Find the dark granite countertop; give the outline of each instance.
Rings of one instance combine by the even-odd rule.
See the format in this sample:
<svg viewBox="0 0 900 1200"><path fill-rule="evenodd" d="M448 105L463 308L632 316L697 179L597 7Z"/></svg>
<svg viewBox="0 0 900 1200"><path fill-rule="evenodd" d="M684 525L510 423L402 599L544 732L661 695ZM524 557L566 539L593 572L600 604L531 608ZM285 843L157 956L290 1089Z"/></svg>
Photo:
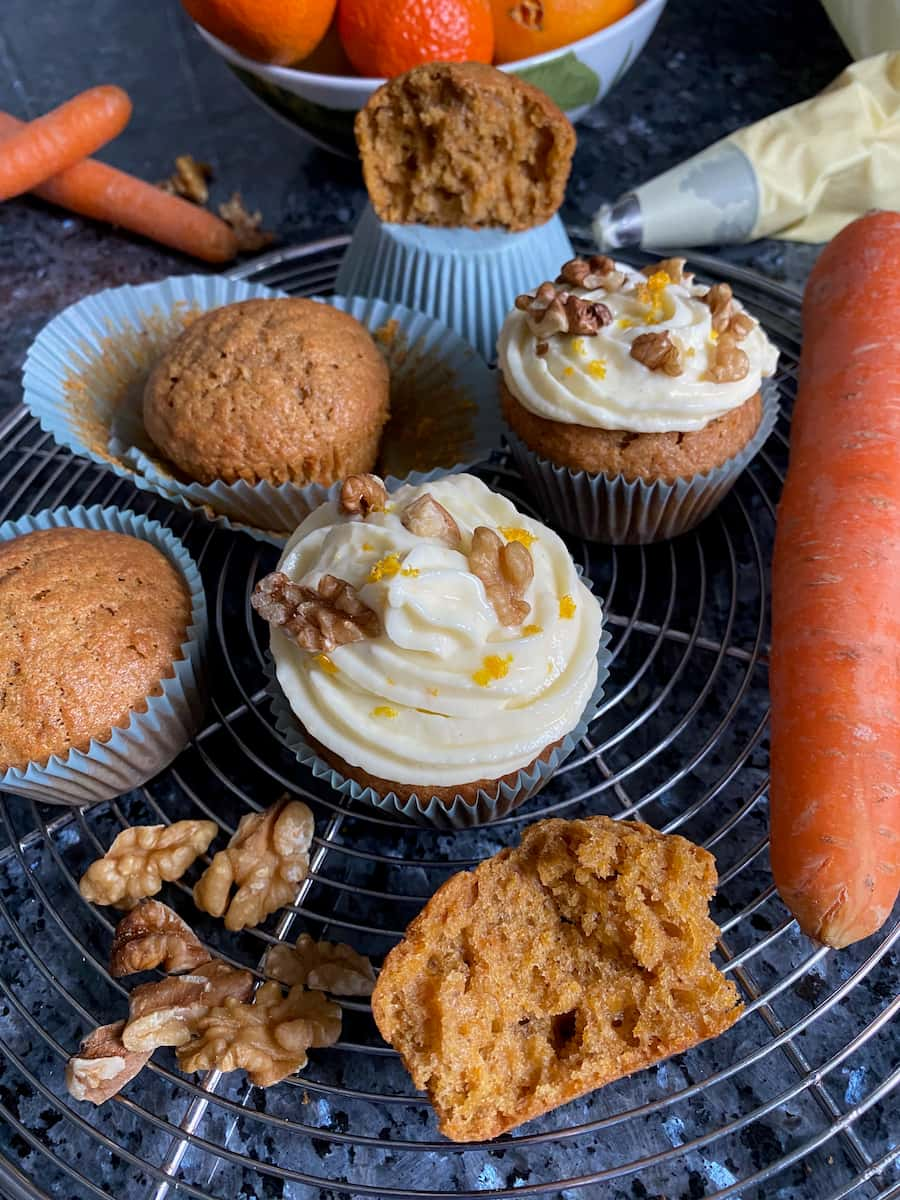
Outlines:
<svg viewBox="0 0 900 1200"><path fill-rule="evenodd" d="M349 231L365 199L357 166L309 145L255 104L224 65L199 39L176 0L139 4L132 0L57 0L53 3L6 0L0 19L0 108L20 116L34 117L85 86L118 81L133 97L135 114L127 130L98 157L153 181L169 174L174 155L187 151L216 168L215 200L238 188L286 243ZM564 217L583 222L601 202L680 161L730 131L817 92L846 65L847 55L816 0L766 0L746 5L710 5L702 0L671 0L650 42L624 80L582 126ZM196 268L194 263L132 237L69 216L33 200L19 200L0 208L0 409L18 401L20 365L28 343L47 318L89 291ZM816 251L811 247L769 241L728 250L728 256L800 287Z"/></svg>

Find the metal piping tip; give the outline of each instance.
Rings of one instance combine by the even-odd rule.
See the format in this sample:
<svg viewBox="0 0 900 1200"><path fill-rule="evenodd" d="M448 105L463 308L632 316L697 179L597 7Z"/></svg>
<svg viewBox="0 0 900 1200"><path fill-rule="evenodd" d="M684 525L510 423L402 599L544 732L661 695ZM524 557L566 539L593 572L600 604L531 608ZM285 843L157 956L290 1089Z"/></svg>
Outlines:
<svg viewBox="0 0 900 1200"><path fill-rule="evenodd" d="M592 228L595 240L600 248L606 250L629 246L641 245L643 237L643 225L640 202L635 192L628 192L611 204L604 204L593 217Z"/></svg>

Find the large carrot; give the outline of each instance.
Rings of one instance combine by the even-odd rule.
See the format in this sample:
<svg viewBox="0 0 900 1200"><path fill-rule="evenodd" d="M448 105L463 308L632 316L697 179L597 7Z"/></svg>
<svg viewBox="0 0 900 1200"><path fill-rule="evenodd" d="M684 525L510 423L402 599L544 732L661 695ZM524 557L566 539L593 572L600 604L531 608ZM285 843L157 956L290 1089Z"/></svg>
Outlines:
<svg viewBox="0 0 900 1200"><path fill-rule="evenodd" d="M771 686L771 858L776 885L805 932L828 945L843 947L876 931L891 913L900 881L900 336L900 213L884 212L859 219L842 231L823 252L810 276L803 303L804 342L790 448L790 464L778 515L773 569Z"/></svg>
<svg viewBox="0 0 900 1200"><path fill-rule="evenodd" d="M31 190L41 198L84 216L123 227L187 254L212 263L227 262L237 255L237 237L228 225L210 212L107 165L87 158ZM0 111L0 155L10 134L22 127L22 122Z"/></svg>
<svg viewBox="0 0 900 1200"><path fill-rule="evenodd" d="M131 118L132 106L128 95L119 87L108 85L88 89L53 110L21 127L3 143L0 149L0 201L28 191L60 172L80 162L120 133Z"/></svg>

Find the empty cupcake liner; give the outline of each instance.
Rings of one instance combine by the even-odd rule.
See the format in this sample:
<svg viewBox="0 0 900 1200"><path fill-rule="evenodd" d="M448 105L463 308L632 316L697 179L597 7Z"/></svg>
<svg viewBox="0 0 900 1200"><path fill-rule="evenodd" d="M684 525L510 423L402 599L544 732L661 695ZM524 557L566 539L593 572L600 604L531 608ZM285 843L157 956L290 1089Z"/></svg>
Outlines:
<svg viewBox="0 0 900 1200"><path fill-rule="evenodd" d="M336 287L340 293L379 297L431 315L465 338L490 362L495 359L497 334L517 294L533 290L536 281L555 278L562 264L575 254L558 214L541 226L516 233L500 228L472 229L382 223L368 205L359 221L338 272Z"/></svg>
<svg viewBox="0 0 900 1200"><path fill-rule="evenodd" d="M199 570L180 540L160 523L129 511L97 505L47 510L0 525L0 542L39 530L62 527L107 530L139 538L158 548L181 573L190 591L192 610L185 641L181 645L182 657L173 664L175 674L160 681L161 693L147 698L146 712L132 711L127 725L115 728L106 740L93 739L86 751L77 750L0 773L0 791L12 792L42 802L80 806L111 799L139 786L167 766L187 744L202 718L207 620L205 592Z"/></svg>
<svg viewBox="0 0 900 1200"><path fill-rule="evenodd" d="M626 480L623 475L609 476L561 467L536 453L510 429L505 434L515 464L537 494L540 509L551 524L592 541L614 544L646 544L667 540L691 530L712 513L729 492L742 472L763 446L775 427L779 408L776 388L766 382L762 387L763 414L755 434L737 455L710 471L668 483L663 481Z"/></svg>
<svg viewBox="0 0 900 1200"><path fill-rule="evenodd" d="M131 483L222 524L278 546L323 498L328 489L322 485L223 483L204 485L177 478L148 438L142 422L142 388L153 363L197 313L249 298L275 298L285 294L265 287L219 276L192 275L165 279L161 282L111 289L83 299L62 312L41 331L25 357L24 403L56 442L128 479ZM392 369L392 406L396 411L396 431L385 434L386 470L401 477L413 469L461 470L487 458L499 446L502 427L496 407L494 375L470 345L428 316L376 299L332 295L322 300L356 317L374 333Z"/></svg>

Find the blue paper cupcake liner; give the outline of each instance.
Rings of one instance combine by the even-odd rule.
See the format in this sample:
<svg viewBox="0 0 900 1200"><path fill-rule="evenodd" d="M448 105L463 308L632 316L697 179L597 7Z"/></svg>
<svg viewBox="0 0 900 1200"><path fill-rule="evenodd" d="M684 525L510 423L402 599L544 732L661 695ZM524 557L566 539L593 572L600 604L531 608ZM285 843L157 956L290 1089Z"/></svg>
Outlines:
<svg viewBox="0 0 900 1200"><path fill-rule="evenodd" d="M430 314L470 342L490 362L495 358L497 334L517 294L533 290L536 280L555 279L562 264L575 254L558 214L541 226L516 233L500 228L472 229L382 223L368 205L359 221L338 272L336 289L343 294L374 296Z"/></svg>
<svg viewBox="0 0 900 1200"><path fill-rule="evenodd" d="M97 505L47 510L0 525L0 542L39 530L63 527L110 531L136 537L158 548L182 575L191 594L191 617L181 649L182 657L173 664L174 674L160 681L161 694L147 697L145 712L133 711L126 726L114 728L107 740L92 739L87 750L72 750L64 755L51 755L47 761L0 771L0 789L47 803L85 805L113 798L141 785L168 765L186 745L198 726L204 707L205 658L208 621L205 594L199 570L180 540L160 523L129 511Z"/></svg>
<svg viewBox="0 0 900 1200"><path fill-rule="evenodd" d="M223 483L201 484L176 478L148 437L142 423L142 388L153 363L196 314L241 300L284 296L270 288L220 276L174 276L157 283L111 289L88 297L64 310L42 330L27 353L24 371L24 402L43 428L59 444L103 466L137 486L232 529L238 529L278 546L327 494L324 485ZM381 300L331 295L322 300L354 316L373 332L392 369L392 405L429 397L428 410L412 414L395 439L386 438L387 470L396 475L407 475L409 466L462 470L487 458L500 444L502 426L496 406L494 373L470 346L430 317Z"/></svg>
<svg viewBox="0 0 900 1200"><path fill-rule="evenodd" d="M669 483L662 481L627 480L621 475L613 476L573 470L556 464L534 452L515 432L507 429L505 436L516 466L535 491L541 509L549 523L588 540L618 545L645 544L667 540L693 529L716 509L775 428L779 407L776 388L767 382L762 386L763 412L757 431L740 452L715 469Z"/></svg>

